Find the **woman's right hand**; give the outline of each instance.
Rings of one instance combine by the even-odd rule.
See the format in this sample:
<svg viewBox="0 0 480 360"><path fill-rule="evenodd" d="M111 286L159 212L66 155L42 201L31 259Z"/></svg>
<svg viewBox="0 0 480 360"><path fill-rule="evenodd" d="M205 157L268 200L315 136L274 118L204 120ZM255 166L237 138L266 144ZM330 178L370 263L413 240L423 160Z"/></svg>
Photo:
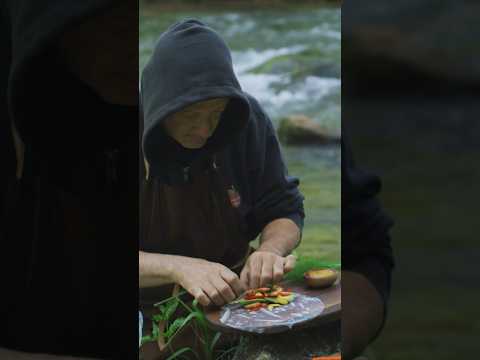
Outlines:
<svg viewBox="0 0 480 360"><path fill-rule="evenodd" d="M205 306L213 304L221 306L237 298L246 290L246 286L239 278L237 274L225 266L219 263L210 262L203 259L184 257L179 257L174 267L173 275L175 282L179 284L201 304Z"/></svg>

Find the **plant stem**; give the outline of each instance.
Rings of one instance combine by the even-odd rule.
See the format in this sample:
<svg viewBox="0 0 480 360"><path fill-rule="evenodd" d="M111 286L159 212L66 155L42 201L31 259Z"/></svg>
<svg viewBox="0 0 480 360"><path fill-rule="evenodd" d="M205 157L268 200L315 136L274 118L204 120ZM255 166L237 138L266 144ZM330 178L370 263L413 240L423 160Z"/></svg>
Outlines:
<svg viewBox="0 0 480 360"><path fill-rule="evenodd" d="M177 294L178 295L172 296L163 300L159 302L154 304L153 306L156 307L164 303L172 300L176 298L178 298L183 295L187 293L186 292L184 289Z"/></svg>
<svg viewBox="0 0 480 360"><path fill-rule="evenodd" d="M190 312L195 312L187 305L186 304L186 303L179 298L178 297L179 302Z"/></svg>

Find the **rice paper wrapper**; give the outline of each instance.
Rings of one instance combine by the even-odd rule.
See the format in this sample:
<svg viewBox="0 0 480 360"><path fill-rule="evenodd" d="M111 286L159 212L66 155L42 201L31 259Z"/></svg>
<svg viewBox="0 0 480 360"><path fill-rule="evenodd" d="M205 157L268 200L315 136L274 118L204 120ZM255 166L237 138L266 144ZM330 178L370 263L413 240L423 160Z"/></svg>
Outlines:
<svg viewBox="0 0 480 360"><path fill-rule="evenodd" d="M325 306L321 299L301 294L295 294L294 300L288 304L268 310L268 308L262 308L256 311L249 311L242 307L231 309L225 305L220 315L220 322L227 326L244 331L255 333L263 333L268 329L276 328L274 330L283 331L279 328L291 328L296 324L311 320L317 317L323 313Z"/></svg>

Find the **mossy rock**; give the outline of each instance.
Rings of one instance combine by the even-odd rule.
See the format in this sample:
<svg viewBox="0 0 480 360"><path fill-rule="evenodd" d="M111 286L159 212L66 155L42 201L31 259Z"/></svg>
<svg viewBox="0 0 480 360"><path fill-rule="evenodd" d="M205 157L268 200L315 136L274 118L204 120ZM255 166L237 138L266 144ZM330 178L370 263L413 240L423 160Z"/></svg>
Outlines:
<svg viewBox="0 0 480 360"><path fill-rule="evenodd" d="M327 129L316 123L311 119L303 115L291 115L291 116L280 119L278 130L279 137L282 143L290 145L324 145L338 143L340 142L340 136L333 134Z"/></svg>

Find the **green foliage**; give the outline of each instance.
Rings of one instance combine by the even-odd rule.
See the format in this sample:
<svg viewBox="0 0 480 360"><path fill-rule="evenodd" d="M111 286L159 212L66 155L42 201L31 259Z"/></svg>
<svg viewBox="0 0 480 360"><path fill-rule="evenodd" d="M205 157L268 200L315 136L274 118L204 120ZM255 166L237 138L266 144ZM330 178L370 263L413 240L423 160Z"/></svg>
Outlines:
<svg viewBox="0 0 480 360"><path fill-rule="evenodd" d="M196 299L193 301L191 306L187 305L180 297L187 292L183 291L178 294L162 301L154 305L158 311L152 318L152 335L142 337L142 345L148 342L157 341L160 336L164 338L168 347L176 335L187 325L192 324L196 334L202 344L203 352L203 358L210 360L214 360L214 348L221 336L221 333L215 332L209 328L204 312L199 306ZM168 358L172 360L183 357L186 352L191 352L199 359L199 355L192 349L188 347L178 350ZM187 316L173 319L175 312L181 305L187 312ZM166 321L165 330L161 333L158 324L159 321ZM221 358L226 353L221 353Z"/></svg>
<svg viewBox="0 0 480 360"><path fill-rule="evenodd" d="M189 351L191 351L198 359L198 355L189 347L185 347L185 348L180 349L167 358L167 360L171 360L175 359L180 358L181 355Z"/></svg>
<svg viewBox="0 0 480 360"><path fill-rule="evenodd" d="M341 269L341 263L321 261L317 258L310 257L298 255L295 251L294 254L297 255L297 260L295 268L285 276L285 280L299 280L297 281L303 280L303 273L313 268L323 267L327 267L337 269Z"/></svg>

